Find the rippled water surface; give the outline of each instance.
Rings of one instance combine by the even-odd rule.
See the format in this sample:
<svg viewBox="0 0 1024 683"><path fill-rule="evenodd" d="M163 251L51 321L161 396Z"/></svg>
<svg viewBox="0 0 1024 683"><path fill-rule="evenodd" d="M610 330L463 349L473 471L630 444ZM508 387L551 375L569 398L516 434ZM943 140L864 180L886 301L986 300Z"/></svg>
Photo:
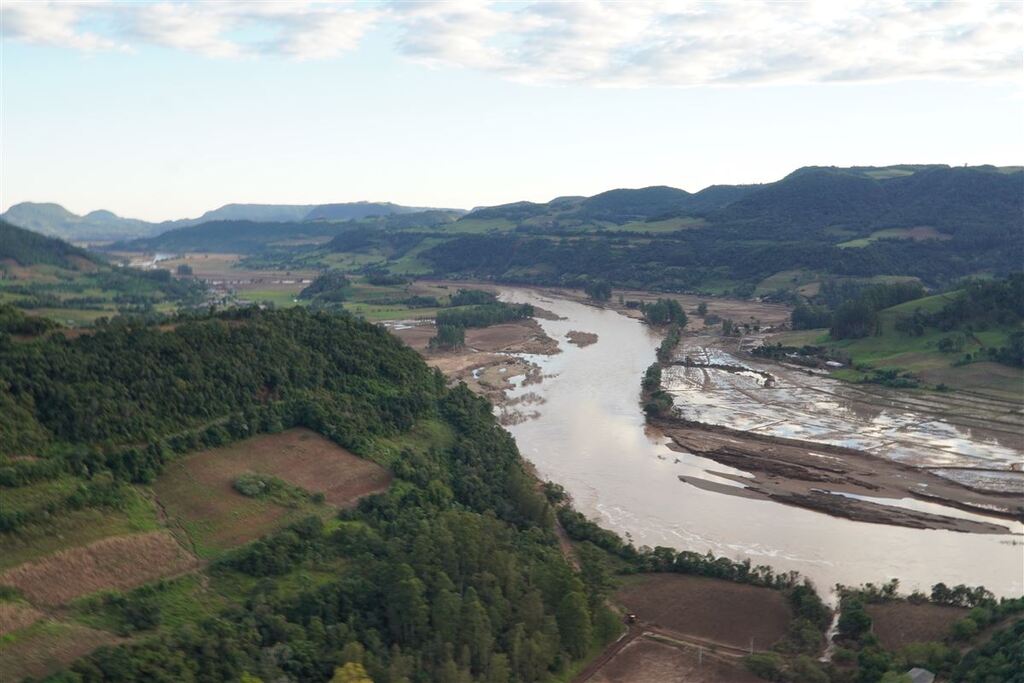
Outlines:
<svg viewBox="0 0 1024 683"><path fill-rule="evenodd" d="M560 342L562 354L530 357L544 369L545 381L518 390L538 393L544 400L539 417L509 427L523 452L543 477L565 485L581 512L641 545L662 545L770 564L779 570L798 570L824 589L837 583L856 584L898 577L904 589L927 588L936 582L982 584L1000 595L1024 594L1024 526L996 519L991 521L1013 527L1014 535L990 535L914 529L850 521L768 501L752 500L697 488L679 481L680 474L733 485L737 483L713 473L743 474L706 459L669 450L661 440L648 437L639 405L639 381L660 340L642 323L619 314L527 290L506 289L501 299L538 305L567 319L539 321L547 333ZM756 386L756 378L722 371L721 385L731 388L713 399L684 376L676 386L676 404L702 421L714 421L737 428L873 448L890 457L960 466L965 458L1000 463L1022 454L987 434L929 422L908 411L837 407L835 398L806 387L782 393L768 416L755 400L743 398L744 381ZM598 333L598 342L582 349L564 341L569 330ZM909 423L917 431L887 436L887 430L899 432ZM948 516L968 516L954 509L941 508ZM864 430L863 419L871 420L873 430ZM826 378L814 378L817 383L837 384ZM916 501L893 502L897 505L918 505Z"/></svg>

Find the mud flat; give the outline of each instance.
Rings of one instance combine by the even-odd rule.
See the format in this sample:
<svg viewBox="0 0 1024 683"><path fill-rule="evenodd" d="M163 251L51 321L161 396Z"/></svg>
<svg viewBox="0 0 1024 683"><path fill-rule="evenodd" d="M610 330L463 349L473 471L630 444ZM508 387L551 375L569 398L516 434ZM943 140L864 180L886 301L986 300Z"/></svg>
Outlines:
<svg viewBox="0 0 1024 683"><path fill-rule="evenodd" d="M923 529L936 529L980 533L1009 533L1011 529L993 522L935 513L921 508L945 506L1019 522L1024 516L1020 498L1014 495L969 489L922 469L853 449L751 433L676 419L652 419L652 425L670 439L670 448L700 456L752 475L750 479L725 473L715 474L736 482L736 486L680 475L681 481L716 492L775 501L858 521L891 524ZM901 502L908 498L928 502L918 508Z"/></svg>
<svg viewBox="0 0 1024 683"><path fill-rule="evenodd" d="M539 366L530 360L529 356L549 356L560 353L559 342L547 335L535 318L481 328L466 329L464 348L450 351L429 350L429 339L434 336L436 329L433 323L406 321L389 324L389 330L422 355L428 364L438 369L453 382L464 382L474 392L487 397L499 410L499 421L506 425L516 424L539 416L538 408L545 400L534 392L526 392L514 397L509 395L512 390L541 382L544 376ZM559 320L558 315L536 308L534 312L548 320Z"/></svg>
<svg viewBox="0 0 1024 683"><path fill-rule="evenodd" d="M575 330L571 330L566 335L567 340L571 343L579 347L585 347L595 343L599 340L597 334Z"/></svg>

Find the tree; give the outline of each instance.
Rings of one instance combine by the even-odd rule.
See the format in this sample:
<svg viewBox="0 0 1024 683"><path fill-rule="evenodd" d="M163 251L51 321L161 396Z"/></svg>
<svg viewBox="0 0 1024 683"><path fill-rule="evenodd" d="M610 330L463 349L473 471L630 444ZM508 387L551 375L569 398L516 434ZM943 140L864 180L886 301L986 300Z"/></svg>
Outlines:
<svg viewBox="0 0 1024 683"><path fill-rule="evenodd" d="M592 627L586 599L582 594L576 591L572 591L565 595L560 604L557 613L558 626L563 646L574 658L580 658L585 655L589 647L592 635Z"/></svg>
<svg viewBox="0 0 1024 683"><path fill-rule="evenodd" d="M187 264L181 264L177 266L176 271L177 275L182 276L193 276L193 270L191 266Z"/></svg>
<svg viewBox="0 0 1024 683"><path fill-rule="evenodd" d="M448 350L460 348L465 344L465 331L463 327L454 325L439 324L435 336L430 339L428 343L428 348L432 350Z"/></svg>
<svg viewBox="0 0 1024 683"><path fill-rule="evenodd" d="M354 662L349 662L342 666L335 669L334 674L330 680L330 683L373 683L373 681L369 676L362 664Z"/></svg>
<svg viewBox="0 0 1024 683"><path fill-rule="evenodd" d="M700 302L697 307L697 315L703 318L707 315L708 311L708 306L706 302Z"/></svg>
<svg viewBox="0 0 1024 683"><path fill-rule="evenodd" d="M592 299L599 301L607 301L611 298L612 292L611 286L606 280L590 280L585 284L584 289L585 293Z"/></svg>

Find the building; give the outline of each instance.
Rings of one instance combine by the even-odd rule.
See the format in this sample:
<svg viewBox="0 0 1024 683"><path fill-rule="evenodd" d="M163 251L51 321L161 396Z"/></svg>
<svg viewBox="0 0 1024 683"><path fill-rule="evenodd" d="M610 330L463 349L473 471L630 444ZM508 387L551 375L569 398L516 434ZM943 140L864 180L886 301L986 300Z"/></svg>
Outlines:
<svg viewBox="0 0 1024 683"><path fill-rule="evenodd" d="M935 679L935 674L923 668L915 667L908 671L907 673L912 683L933 683Z"/></svg>

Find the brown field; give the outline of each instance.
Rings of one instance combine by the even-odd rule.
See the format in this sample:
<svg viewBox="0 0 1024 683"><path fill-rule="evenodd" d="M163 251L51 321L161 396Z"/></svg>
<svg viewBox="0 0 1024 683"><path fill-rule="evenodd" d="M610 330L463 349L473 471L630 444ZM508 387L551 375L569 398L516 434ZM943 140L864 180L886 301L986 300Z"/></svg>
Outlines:
<svg viewBox="0 0 1024 683"><path fill-rule="evenodd" d="M36 561L29 562L0 574L0 584L17 587L27 599L37 604L51 606L64 604L78 597L101 590L122 589L131 588L155 579L180 573L196 566L196 559L182 548L167 531L157 531L148 533L104 539L86 546L63 551Z"/></svg>
<svg viewBox="0 0 1024 683"><path fill-rule="evenodd" d="M714 579L676 574L648 574L628 582L616 593L616 599L630 612L635 613L642 624L738 648L748 649L752 638L754 650L765 650L784 636L793 613L785 597L779 591Z"/></svg>
<svg viewBox="0 0 1024 683"><path fill-rule="evenodd" d="M590 683L758 683L763 680L744 669L741 664L713 657L706 649L700 660L696 648L675 646L649 638L638 638L625 646L619 653L587 680Z"/></svg>
<svg viewBox="0 0 1024 683"><path fill-rule="evenodd" d="M43 622L16 635L13 639L0 644L0 681L6 683L20 680L27 677L42 677L52 673L100 647L118 642L118 638L112 634L75 624Z"/></svg>
<svg viewBox="0 0 1024 683"><path fill-rule="evenodd" d="M340 507L351 505L365 495L385 490L391 482L391 474L377 465L354 455L312 431L305 429L292 429L278 434L263 435L192 455L170 465L154 486L157 497L171 518L184 526L201 555L249 542L292 520L302 510L285 508L268 500L245 497L233 489L233 482L240 475L249 472L269 474L311 492L324 494L327 503Z"/></svg>
<svg viewBox="0 0 1024 683"><path fill-rule="evenodd" d="M44 617L43 613L25 604L19 603L5 603L0 603L0 637L31 625Z"/></svg>
<svg viewBox="0 0 1024 683"><path fill-rule="evenodd" d="M929 604L914 605L906 602L893 602L867 605L866 609L873 621L873 631L878 637L883 647L890 650L897 650L911 643L935 641L942 641L949 635L952 623L968 615L968 609Z"/></svg>

